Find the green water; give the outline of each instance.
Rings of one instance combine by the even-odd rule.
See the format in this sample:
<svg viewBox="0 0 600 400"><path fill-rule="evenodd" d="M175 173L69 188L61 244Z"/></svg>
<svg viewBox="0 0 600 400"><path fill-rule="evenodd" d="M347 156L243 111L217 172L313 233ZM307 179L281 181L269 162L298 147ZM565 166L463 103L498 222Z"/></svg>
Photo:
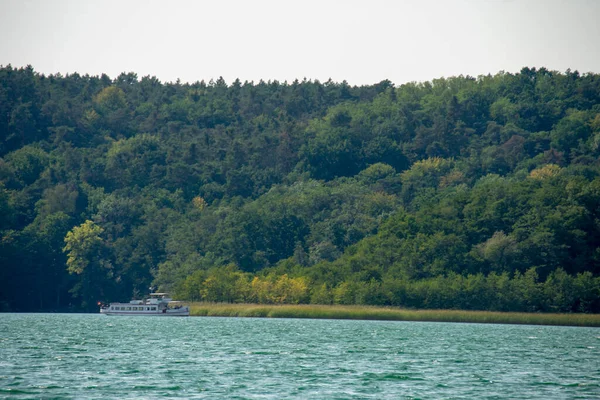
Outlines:
<svg viewBox="0 0 600 400"><path fill-rule="evenodd" d="M537 326L288 319L119 317L73 314L0 314L0 398L52 398L101 399L186 398L335 399L462 398L551 399L600 398L600 328L586 328Z"/></svg>

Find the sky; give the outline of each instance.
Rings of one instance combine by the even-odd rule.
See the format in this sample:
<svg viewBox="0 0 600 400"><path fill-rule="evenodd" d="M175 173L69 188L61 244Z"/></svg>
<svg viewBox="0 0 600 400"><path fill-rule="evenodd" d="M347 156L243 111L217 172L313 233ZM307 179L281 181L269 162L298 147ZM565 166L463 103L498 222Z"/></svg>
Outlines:
<svg viewBox="0 0 600 400"><path fill-rule="evenodd" d="M155 76L164 82L179 80L186 83L223 77L228 84L238 77L241 81L309 79L347 81L352 85L372 84L388 79L395 84L461 75L479 76L501 71L517 72L523 67L542 67L563 72L568 69L600 73L600 0L366 0L362 1L296 0L169 0L0 0L0 65L18 67L30 64L39 74L74 73L97 75L105 73L113 79L123 72L135 72L139 78L148 75Z"/></svg>

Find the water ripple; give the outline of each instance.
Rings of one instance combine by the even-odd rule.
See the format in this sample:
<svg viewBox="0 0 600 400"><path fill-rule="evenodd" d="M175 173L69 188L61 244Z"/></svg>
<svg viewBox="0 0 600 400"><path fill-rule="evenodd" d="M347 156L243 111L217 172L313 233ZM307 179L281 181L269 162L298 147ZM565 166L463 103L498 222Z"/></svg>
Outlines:
<svg viewBox="0 0 600 400"><path fill-rule="evenodd" d="M590 328L364 321L270 319L123 317L65 314L0 314L0 397L20 399L30 398L127 399L151 398L328 399L506 398L515 399L600 398L598 329Z"/></svg>

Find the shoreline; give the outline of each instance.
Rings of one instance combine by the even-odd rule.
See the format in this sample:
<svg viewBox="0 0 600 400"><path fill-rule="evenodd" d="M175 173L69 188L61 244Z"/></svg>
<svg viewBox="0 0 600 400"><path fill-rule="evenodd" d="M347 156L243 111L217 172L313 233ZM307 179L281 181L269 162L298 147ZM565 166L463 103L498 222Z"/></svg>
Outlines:
<svg viewBox="0 0 600 400"><path fill-rule="evenodd" d="M516 324L591 327L600 327L600 314L566 313L537 313L459 310L434 310L422 309L418 310L389 307L343 305L288 305L225 303L196 303L190 303L190 316L233 317L323 319L342 319L365 320L438 322L473 323Z"/></svg>

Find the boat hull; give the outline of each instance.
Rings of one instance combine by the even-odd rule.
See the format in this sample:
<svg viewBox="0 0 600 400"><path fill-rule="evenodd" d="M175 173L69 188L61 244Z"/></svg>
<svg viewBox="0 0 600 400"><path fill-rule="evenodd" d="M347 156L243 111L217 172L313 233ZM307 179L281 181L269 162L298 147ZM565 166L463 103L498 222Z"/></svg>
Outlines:
<svg viewBox="0 0 600 400"><path fill-rule="evenodd" d="M184 310L167 310L166 312L150 311L149 312L143 311L120 311L100 310L101 314L112 316L189 316L189 309Z"/></svg>
<svg viewBox="0 0 600 400"><path fill-rule="evenodd" d="M145 300L132 300L128 303L115 302L108 305L103 304L99 301L100 313L111 316L190 316L189 306L181 304L181 302L172 300L167 293L151 293L149 298Z"/></svg>

